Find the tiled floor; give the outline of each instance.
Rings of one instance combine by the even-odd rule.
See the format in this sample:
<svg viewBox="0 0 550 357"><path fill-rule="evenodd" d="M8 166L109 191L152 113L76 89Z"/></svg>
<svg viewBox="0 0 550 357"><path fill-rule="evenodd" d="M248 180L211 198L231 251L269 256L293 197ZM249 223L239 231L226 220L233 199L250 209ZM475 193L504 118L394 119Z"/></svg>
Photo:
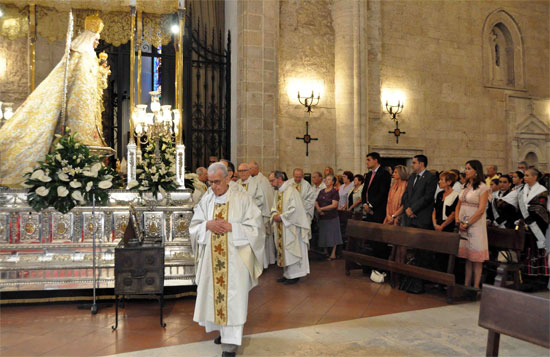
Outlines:
<svg viewBox="0 0 550 357"><path fill-rule="evenodd" d="M91 315L89 310L78 310L76 304L28 305L1 307L0 316L0 356L48 355L52 356L103 355L176 345L216 338L216 333L206 334L202 328L192 321L195 297L187 297L176 300L166 300L164 317L168 327L160 328L158 318L158 304L154 301L129 301L120 312L118 330L113 332L110 327L114 322L114 307L102 309L97 315ZM295 285L287 286L275 282L282 271L273 265L260 277L260 284L250 292L248 320L243 334L250 334L294 328L441 306L446 305L444 293L429 293L421 295L406 294L385 284L381 285L373 283L359 271L354 271L348 278L344 273L344 264L342 260L330 262L311 262L312 274Z"/></svg>

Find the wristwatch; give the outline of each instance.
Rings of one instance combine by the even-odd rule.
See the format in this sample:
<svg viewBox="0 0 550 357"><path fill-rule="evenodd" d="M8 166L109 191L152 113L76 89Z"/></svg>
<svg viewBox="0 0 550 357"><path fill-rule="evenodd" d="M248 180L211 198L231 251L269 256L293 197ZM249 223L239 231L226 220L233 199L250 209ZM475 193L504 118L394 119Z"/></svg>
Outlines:
<svg viewBox="0 0 550 357"><path fill-rule="evenodd" d="M395 220L396 216L392 214L391 216L393 220L394 218Z"/></svg>

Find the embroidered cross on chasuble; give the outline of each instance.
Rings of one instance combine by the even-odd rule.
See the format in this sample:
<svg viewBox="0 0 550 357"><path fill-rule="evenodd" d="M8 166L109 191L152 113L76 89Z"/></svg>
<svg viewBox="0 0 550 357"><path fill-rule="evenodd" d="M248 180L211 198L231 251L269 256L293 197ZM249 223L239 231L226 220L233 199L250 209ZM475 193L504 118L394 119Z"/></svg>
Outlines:
<svg viewBox="0 0 550 357"><path fill-rule="evenodd" d="M301 193L301 185L299 184L294 184L295 189L300 193Z"/></svg>
<svg viewBox="0 0 550 357"><path fill-rule="evenodd" d="M283 234L283 223L278 221L277 226L277 232L278 232L276 244L277 254L277 265L280 267L284 267L284 257ZM279 192L277 194L277 212L282 215L283 205L283 193Z"/></svg>
<svg viewBox="0 0 550 357"><path fill-rule="evenodd" d="M211 245L213 281L213 290L215 318L215 323L220 325L227 326L227 309L228 287L228 232L221 235L215 234L211 234ZM215 204L214 211L214 215L215 219L221 219L227 221L228 215L228 203L222 204Z"/></svg>
<svg viewBox="0 0 550 357"><path fill-rule="evenodd" d="M248 183L241 183L242 187L246 190L244 191L248 191Z"/></svg>

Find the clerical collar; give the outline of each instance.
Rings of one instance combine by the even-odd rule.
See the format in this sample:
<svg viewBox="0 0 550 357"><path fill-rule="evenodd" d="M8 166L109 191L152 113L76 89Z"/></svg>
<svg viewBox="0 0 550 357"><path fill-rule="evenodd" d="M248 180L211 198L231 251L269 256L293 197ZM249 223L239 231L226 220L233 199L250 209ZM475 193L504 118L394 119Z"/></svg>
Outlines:
<svg viewBox="0 0 550 357"><path fill-rule="evenodd" d="M227 200L227 194L229 190L229 188L223 195L219 196L215 196L215 203L225 203Z"/></svg>

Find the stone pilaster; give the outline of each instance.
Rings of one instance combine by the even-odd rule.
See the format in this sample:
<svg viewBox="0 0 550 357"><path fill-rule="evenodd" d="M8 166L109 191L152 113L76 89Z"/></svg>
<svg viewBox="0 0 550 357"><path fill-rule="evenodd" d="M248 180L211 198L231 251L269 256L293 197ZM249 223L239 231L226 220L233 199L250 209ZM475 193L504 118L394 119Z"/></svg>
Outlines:
<svg viewBox="0 0 550 357"><path fill-rule="evenodd" d="M255 160L260 163L262 171L267 172L276 168L276 145L277 87L277 42L279 23L279 1L241 0L238 4L238 65L237 88L238 97L237 104L237 163Z"/></svg>

